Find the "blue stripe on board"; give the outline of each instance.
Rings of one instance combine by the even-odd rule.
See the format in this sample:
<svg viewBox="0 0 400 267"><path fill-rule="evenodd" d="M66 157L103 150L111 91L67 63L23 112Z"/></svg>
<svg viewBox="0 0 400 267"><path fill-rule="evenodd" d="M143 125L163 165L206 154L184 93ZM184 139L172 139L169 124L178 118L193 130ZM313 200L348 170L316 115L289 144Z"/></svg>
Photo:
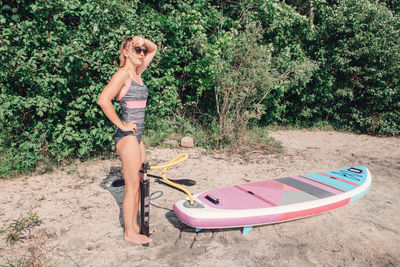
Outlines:
<svg viewBox="0 0 400 267"><path fill-rule="evenodd" d="M355 187L355 186L341 181L337 179L332 178L317 174L309 174L306 176L314 178L327 182L327 183L335 185L340 187L341 188L345 189L347 191L351 190L357 187Z"/></svg>
<svg viewBox="0 0 400 267"><path fill-rule="evenodd" d="M335 179L320 175L316 174L308 174L304 177L310 178L317 181L322 182L327 185L329 185L335 188L337 188L343 191L348 191L356 187L353 186Z"/></svg>
<svg viewBox="0 0 400 267"><path fill-rule="evenodd" d="M352 182L360 185L364 183L367 177L367 170L365 167L361 166L356 166L358 167L351 167L362 171L364 173L358 173L350 171L348 170L351 168L332 171L325 172L327 173L326 174L335 176L340 178L345 179Z"/></svg>

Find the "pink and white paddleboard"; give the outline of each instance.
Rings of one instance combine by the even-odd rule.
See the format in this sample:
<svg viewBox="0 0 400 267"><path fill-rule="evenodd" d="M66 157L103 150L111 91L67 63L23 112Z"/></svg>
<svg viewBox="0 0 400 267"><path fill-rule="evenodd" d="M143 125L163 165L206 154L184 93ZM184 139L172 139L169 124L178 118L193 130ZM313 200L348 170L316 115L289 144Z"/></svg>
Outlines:
<svg viewBox="0 0 400 267"><path fill-rule="evenodd" d="M360 166L324 172L286 177L221 188L193 195L194 205L190 205L188 197L175 202L173 209L178 218L183 222L199 231L203 229L228 228L244 227L243 233L247 233L252 226L268 224L292 220L310 216L321 213L343 206L360 198L367 193L371 185L371 175L366 167Z"/></svg>

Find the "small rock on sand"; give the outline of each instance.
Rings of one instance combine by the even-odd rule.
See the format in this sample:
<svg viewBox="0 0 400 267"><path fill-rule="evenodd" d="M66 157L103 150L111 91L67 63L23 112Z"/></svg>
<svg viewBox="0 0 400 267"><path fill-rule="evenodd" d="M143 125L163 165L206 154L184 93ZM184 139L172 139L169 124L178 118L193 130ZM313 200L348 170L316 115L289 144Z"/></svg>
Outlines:
<svg viewBox="0 0 400 267"><path fill-rule="evenodd" d="M194 142L192 138L191 137L187 137L187 136L183 138L182 138L181 142L181 146L187 148L192 148L194 146Z"/></svg>

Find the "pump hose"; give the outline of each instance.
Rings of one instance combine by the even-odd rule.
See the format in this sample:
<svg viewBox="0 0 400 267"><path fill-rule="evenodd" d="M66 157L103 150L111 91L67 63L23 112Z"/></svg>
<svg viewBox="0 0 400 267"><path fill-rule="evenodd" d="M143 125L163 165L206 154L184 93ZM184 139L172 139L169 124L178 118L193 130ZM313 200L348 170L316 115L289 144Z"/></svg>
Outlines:
<svg viewBox="0 0 400 267"><path fill-rule="evenodd" d="M193 200L192 194L184 187L173 182L167 179L165 175L168 167L170 167L178 164L182 162L188 158L188 155L186 154L182 154L177 156L166 164L165 165L155 166L150 166L150 170L162 169L162 174L161 176L164 182L169 185L174 187L182 191L188 195L190 200L190 205L193 205L194 201Z"/></svg>

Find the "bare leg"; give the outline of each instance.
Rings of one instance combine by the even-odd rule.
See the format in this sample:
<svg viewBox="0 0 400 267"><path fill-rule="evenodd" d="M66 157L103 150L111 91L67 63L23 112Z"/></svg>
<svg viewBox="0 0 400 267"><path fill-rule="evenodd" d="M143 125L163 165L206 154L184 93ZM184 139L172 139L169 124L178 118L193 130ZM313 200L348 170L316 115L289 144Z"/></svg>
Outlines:
<svg viewBox="0 0 400 267"><path fill-rule="evenodd" d="M151 239L138 233L135 229L139 229L136 218L138 210L138 205L140 193L140 185L139 170L141 166L141 155L138 141L136 137L132 136L126 136L119 141L117 145L117 150L121 158L123 172L125 183L125 189L123 201L123 213L125 228L124 238L128 241L140 244L151 242Z"/></svg>
<svg viewBox="0 0 400 267"><path fill-rule="evenodd" d="M139 147L141 157L142 161L142 163L146 161L146 157L145 146L143 142L143 140L141 140Z"/></svg>

